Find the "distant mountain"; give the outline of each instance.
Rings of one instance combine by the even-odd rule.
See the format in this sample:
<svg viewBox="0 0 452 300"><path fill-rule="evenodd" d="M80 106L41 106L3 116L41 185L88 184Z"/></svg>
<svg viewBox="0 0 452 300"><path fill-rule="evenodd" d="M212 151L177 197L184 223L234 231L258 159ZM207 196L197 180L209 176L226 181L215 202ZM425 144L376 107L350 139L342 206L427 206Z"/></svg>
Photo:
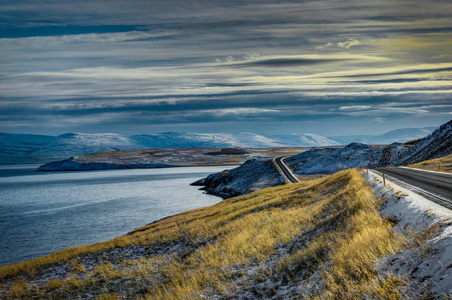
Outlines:
<svg viewBox="0 0 452 300"><path fill-rule="evenodd" d="M417 139L422 138L432 133L437 127L425 127L423 128L409 128L393 130L381 135L355 135L341 136L329 137L329 139L333 139L343 145L346 145L354 142L358 143L371 144L391 144L395 142L402 143Z"/></svg>
<svg viewBox="0 0 452 300"><path fill-rule="evenodd" d="M86 134L82 133L69 133L58 136L15 134L0 133L0 164L23 163L43 163L55 160L66 159L70 157L108 151L145 149L168 148L220 147L224 148L229 147L259 148L276 147L308 147L331 146L356 142L370 144L390 144L394 142L404 142L424 137L431 133L435 129L431 127L411 128L394 130L379 136L366 135L356 136L343 136L330 138L308 133L299 133L279 135L264 135L249 133L240 133L236 134L222 133L165 132L167 133L135 135L129 136L111 133Z"/></svg>
<svg viewBox="0 0 452 300"><path fill-rule="evenodd" d="M115 134L82 134L70 133L57 136L33 135L11 134L0 133L0 164L21 163L39 163L57 159L67 158L76 155L82 155L92 153L122 149L135 149L136 145L127 137Z"/></svg>
<svg viewBox="0 0 452 300"><path fill-rule="evenodd" d="M135 135L130 137L133 142L145 148L182 148L205 147L253 147L257 148L266 147L276 147L285 146L284 144L277 140L261 135L249 133L227 134L229 133L204 133L182 132L168 132L164 133L143 135Z"/></svg>
<svg viewBox="0 0 452 300"><path fill-rule="evenodd" d="M0 164L23 163L40 163L67 158L75 156L108 151L159 148L230 147L250 147L255 148L278 147L304 147L337 145L337 142L314 134L272 135L263 135L248 133L229 134L225 133L202 133L180 132L168 132L156 134L127 136L118 134L108 133L91 134L77 133L69 133L57 136L11 134L0 133Z"/></svg>
<svg viewBox="0 0 452 300"><path fill-rule="evenodd" d="M278 135L274 135L268 136L286 145L292 146L301 145L300 147L310 147L327 146L340 145L340 143L333 139L327 138L316 134L302 133L293 133L295 134Z"/></svg>

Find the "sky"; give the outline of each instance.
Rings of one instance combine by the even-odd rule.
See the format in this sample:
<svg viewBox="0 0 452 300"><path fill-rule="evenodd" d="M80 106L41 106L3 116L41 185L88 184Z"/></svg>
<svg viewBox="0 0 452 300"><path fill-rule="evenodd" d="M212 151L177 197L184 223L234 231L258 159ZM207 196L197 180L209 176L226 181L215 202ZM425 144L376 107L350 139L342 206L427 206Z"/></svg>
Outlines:
<svg viewBox="0 0 452 300"><path fill-rule="evenodd" d="M99 0L55 1L0 0L0 132L58 135L67 132L141 134L173 131L208 132L250 132L262 134L313 133L328 136L359 134L380 134L393 129L437 126L452 119L452 0L327 0L323 1L207 0Z"/></svg>

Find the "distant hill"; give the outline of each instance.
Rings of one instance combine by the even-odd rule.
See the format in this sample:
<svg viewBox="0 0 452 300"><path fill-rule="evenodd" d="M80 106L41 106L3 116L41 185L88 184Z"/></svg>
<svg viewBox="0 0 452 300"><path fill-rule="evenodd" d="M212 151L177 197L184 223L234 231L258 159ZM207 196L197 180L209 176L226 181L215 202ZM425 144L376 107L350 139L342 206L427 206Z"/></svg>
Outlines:
<svg viewBox="0 0 452 300"><path fill-rule="evenodd" d="M11 134L0 133L0 164L23 163L41 163L68 158L72 156L77 156L108 151L167 148L184 148L241 147L256 148L279 147L305 147L338 145L337 141L313 134L274 135L270 136L248 133L229 134L225 133L202 133L180 132L167 132L156 134L127 136L118 134L108 133L91 134L77 133L69 133L58 136Z"/></svg>
<svg viewBox="0 0 452 300"><path fill-rule="evenodd" d="M390 144L394 142L404 142L424 137L430 134L436 128L427 127L423 128L411 128L394 130L379 136L366 135L354 136L343 136L329 138L314 134L306 133L299 133L276 135L265 135L249 133L239 133L235 134L223 133L165 132L167 133L135 135L128 136L119 134L107 133L88 134L84 133L68 133L57 136L0 133L0 164L29 163L42 163L69 158L69 157L109 151L124 150L175 148L210 148L214 147L221 148L235 147L252 148L285 147L311 147L345 145L354 142L370 144Z"/></svg>
<svg viewBox="0 0 452 300"><path fill-rule="evenodd" d="M354 142L358 143L369 144L391 144L397 142L402 143L417 139L422 138L432 133L437 127L426 127L422 128L409 128L399 129L393 130L381 135L352 135L342 136L328 137L344 145L346 145Z"/></svg>

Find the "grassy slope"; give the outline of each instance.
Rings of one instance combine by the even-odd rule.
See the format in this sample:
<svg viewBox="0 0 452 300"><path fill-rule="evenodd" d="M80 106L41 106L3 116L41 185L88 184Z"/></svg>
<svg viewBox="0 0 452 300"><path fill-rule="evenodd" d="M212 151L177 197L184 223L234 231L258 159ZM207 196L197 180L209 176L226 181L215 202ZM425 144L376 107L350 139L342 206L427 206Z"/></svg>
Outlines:
<svg viewBox="0 0 452 300"><path fill-rule="evenodd" d="M316 284L315 288L306 289L304 297L315 299L348 299L359 298L366 294L375 298L398 299L399 293L394 287L401 286L401 281L393 276L381 276L373 267L378 258L392 252L402 244L401 238L393 235L390 223L380 217L378 210L379 204L365 180L357 170L347 170L325 177L301 183L265 189L248 195L227 199L216 205L186 212L165 220L139 229L132 235L93 245L68 249L28 262L0 268L0 277L4 296L26 298L33 296L43 296L56 299L86 293L108 299L139 296L151 299L186 299L215 296L230 297L248 291L258 298L271 297L283 286L290 287ZM45 278L46 269L62 268L67 271L59 278ZM277 282L257 290L251 288L262 282ZM139 249L146 249L145 254L131 256L126 254Z"/></svg>
<svg viewBox="0 0 452 300"><path fill-rule="evenodd" d="M445 172L452 173L452 154L447 156L435 159L429 160L414 164L410 165L409 166L409 167L422 169Z"/></svg>

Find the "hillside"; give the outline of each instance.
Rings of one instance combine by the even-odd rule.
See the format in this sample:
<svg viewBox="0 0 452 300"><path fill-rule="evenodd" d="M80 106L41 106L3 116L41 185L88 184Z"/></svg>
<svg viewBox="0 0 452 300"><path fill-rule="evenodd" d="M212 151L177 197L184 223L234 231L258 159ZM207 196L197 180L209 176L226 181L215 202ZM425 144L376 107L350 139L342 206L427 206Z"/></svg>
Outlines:
<svg viewBox="0 0 452 300"><path fill-rule="evenodd" d="M236 168L218 173L211 174L211 175L192 184L195 185L203 186L203 190L205 190L212 194L227 198L246 194L267 187L271 187L280 185L284 183L284 179L278 172L270 160L257 160L253 159L248 161Z"/></svg>
<svg viewBox="0 0 452 300"><path fill-rule="evenodd" d="M246 194L265 187L273 187L284 183L284 178L278 173L276 168L270 160L261 159L257 160L253 159L248 161L236 168L228 170L227 172L214 173L205 178L193 183L193 185L203 186L203 189L213 194L226 198ZM305 151L299 154L288 157L284 162L291 164L305 163L315 158L337 150L336 148L323 148L321 149L313 149Z"/></svg>
<svg viewBox="0 0 452 300"><path fill-rule="evenodd" d="M330 174L342 170L352 168L372 168L384 166L389 166L402 157L409 151L409 148L401 144L392 144L388 146L381 146L352 143L341 149L335 150L305 162L303 160L299 161L294 158L289 166L293 169L294 173L299 175L314 174ZM303 155L307 155L310 153L306 153Z"/></svg>
<svg viewBox="0 0 452 300"><path fill-rule="evenodd" d="M424 139L420 142L415 145L410 149L409 153L401 158L395 162L399 165L404 165L417 163L426 160L442 157L447 155L452 154L452 120L442 125L431 134Z"/></svg>
<svg viewBox="0 0 452 300"><path fill-rule="evenodd" d="M98 299L133 299L139 296L148 299L252 298L269 299L302 297L309 299L349 299L353 298L394 299L415 296L434 297L451 287L435 281L438 278L408 277L403 273L396 275L388 274L385 269L392 267L391 256L398 253L397 262L410 272L415 268L410 258L401 255L413 250L434 265L435 272L441 276L449 276L448 261L434 263L439 257L423 248L421 244L451 228L433 221L410 225L405 218L408 211L389 220L382 217L379 212L381 203L387 211L406 200L400 197L395 201L387 194L383 195L387 201L375 198L372 190L357 170L349 170L319 179L261 190L241 197L227 199L213 206L185 212L135 230L131 234L102 243L66 249L42 258L0 268L0 299L44 297L50 299L73 299L103 297ZM398 223L405 225L395 233L391 227ZM426 285L435 289L421 291ZM433 213L425 210L424 215Z"/></svg>
<svg viewBox="0 0 452 300"><path fill-rule="evenodd" d="M445 172L452 173L452 154L447 156L435 159L423 161L415 164L411 164L407 166L414 168L424 169L427 170Z"/></svg>

